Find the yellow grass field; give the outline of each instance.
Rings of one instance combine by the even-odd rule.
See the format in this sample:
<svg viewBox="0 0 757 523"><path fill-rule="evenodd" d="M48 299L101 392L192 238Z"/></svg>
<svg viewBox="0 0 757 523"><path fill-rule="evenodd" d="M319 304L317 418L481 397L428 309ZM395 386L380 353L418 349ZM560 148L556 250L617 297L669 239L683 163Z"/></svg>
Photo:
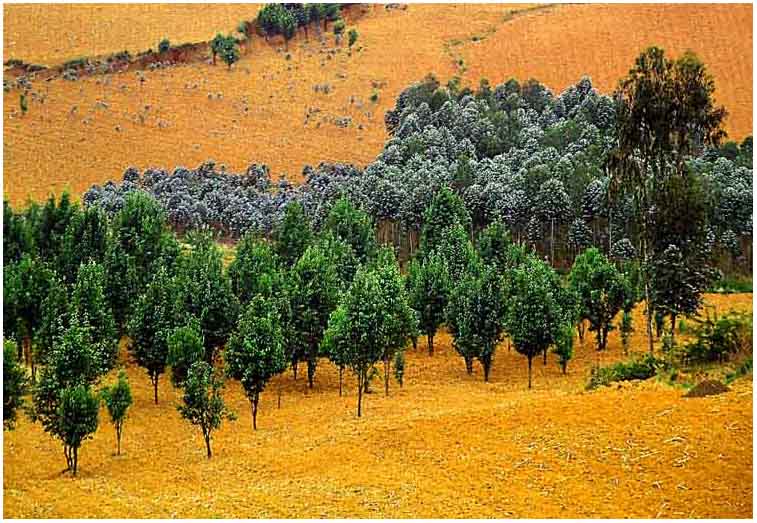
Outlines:
<svg viewBox="0 0 757 523"><path fill-rule="evenodd" d="M100 429L80 452L80 476L74 479L60 473L65 463L61 445L24 418L15 431L4 434L4 513L5 517L250 518L386 517L701 518L714 517L749 518L752 514L752 376L737 380L726 394L696 399L682 398L684 390L655 380L585 392L584 385L597 354L590 342L578 349L565 377L551 355L547 366L535 360L534 390L526 389L526 359L501 344L496 355L490 384L483 383L479 366L472 377L466 376L462 359L455 354L448 335L441 334L433 358L425 354L425 338L421 338L417 352L409 349L404 389L393 383L388 399L377 380L366 400L364 418L355 418L355 381L347 374L346 396L339 398L336 369L324 361L318 367L315 390L309 391L303 378L294 383L290 372L272 382L262 397L257 432L252 431L249 405L238 383L230 383L224 397L240 418L214 434L214 458L206 459L200 432L180 419L175 407L180 398L165 376L160 381L160 404L153 405L151 386L144 371L131 365L127 368L135 399L125 430L122 456L115 456L115 435L102 410ZM752 311L752 294L706 297L722 313L730 308ZM617 332L611 332L602 364L623 358ZM643 332L633 334L632 350L643 351ZM282 386L282 407L277 409L277 387ZM639 308L634 322L642 332Z"/></svg>
<svg viewBox="0 0 757 523"><path fill-rule="evenodd" d="M364 165L373 160L387 139L383 117L403 88L432 71L443 82L460 73L465 83L476 84L482 76L496 84L510 77L537 78L558 92L588 73L599 88L609 93L643 47L657 43L675 55L690 48L699 54L715 76L718 100L731 112L726 127L732 137L739 140L752 132L752 5L560 5L527 10L528 5L483 4L467 5L441 4L387 10L382 5L353 7L347 25L357 27L360 37L351 55L345 44L336 51L330 28L323 41L299 34L286 51L280 38L267 43L258 37L233 69L199 63L145 72L142 85L134 72L92 77L72 82L60 79L32 84L39 96L31 100L29 113L21 118L17 90L4 95L4 193L16 206L68 187L77 197L92 184L120 178L126 166L175 168L178 164L193 167L210 158L240 172L251 162L267 163L274 172L299 181L303 166L324 161L344 161ZM253 17L258 7L211 5L193 17L190 7L169 5L76 7L75 16L62 7L5 5L5 57L55 63L78 55L153 48L164 35L174 42L208 39L218 30L232 31L240 20ZM351 126L342 129L334 124L335 117L352 117ZM328 83L330 94L314 92L315 85ZM369 101L374 90L378 95L377 103ZM55 19L55 32L48 20Z"/></svg>

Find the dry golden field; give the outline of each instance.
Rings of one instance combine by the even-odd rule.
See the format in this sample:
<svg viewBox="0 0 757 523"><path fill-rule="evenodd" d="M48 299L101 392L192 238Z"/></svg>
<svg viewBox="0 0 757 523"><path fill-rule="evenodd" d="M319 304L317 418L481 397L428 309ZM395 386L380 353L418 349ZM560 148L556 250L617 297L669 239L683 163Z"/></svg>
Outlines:
<svg viewBox="0 0 757 523"><path fill-rule="evenodd" d="M238 383L230 383L224 396L240 419L224 425L214 437L214 457L206 460L200 432L181 420L174 406L180 398L163 376L157 407L146 374L136 366L127 367L135 399L125 430L122 456L116 457L114 433L101 411L101 428L81 449L79 478L60 474L65 462L60 445L26 419L4 437L4 516L9 517L164 517L270 517L516 517L749 518L752 514L752 376L737 380L724 395L693 399L682 398L683 390L655 380L585 392L584 385L598 354L590 344L579 348L564 377L551 355L547 367L535 360L534 390L526 390L526 359L500 345L489 384L483 383L479 367L473 377L466 376L462 360L453 352L448 335L440 335L435 356L427 356L423 337L417 351L409 350L404 389L393 383L388 399L377 382L366 400L364 418L355 418L355 384L348 378L345 397L338 397L337 371L324 361L318 367L315 390L309 391L302 377L295 383L289 373L273 381L262 396L258 432L252 432L249 405ZM721 313L731 308L752 311L752 294L706 297ZM622 357L617 333L612 332L603 364ZM644 335L636 332L631 349L644 350ZM275 405L279 384L283 388L281 410ZM641 318L637 309L635 321L640 332Z"/></svg>
<svg viewBox="0 0 757 523"><path fill-rule="evenodd" d="M257 38L234 68L197 63L144 73L145 83L139 82L135 72L92 77L73 82L60 79L33 83L39 97L31 100L29 114L19 117L17 90L4 95L4 192L16 206L68 187L77 197L92 184L120 178L126 166L174 168L178 164L192 167L211 157L238 171L252 162L269 163L274 173L301 180L302 166L323 161L345 161L363 165L373 160L387 138L382 117L403 88L433 71L444 83L456 73L474 85L483 76L496 84L510 77L537 78L557 92L587 73L602 90L610 91L643 47L656 43L676 54L690 48L699 53L715 75L718 99L731 111L726 128L736 140L752 133L752 5L563 5L527 10L528 5L492 4L464 5L409 5L406 10L373 6L353 7L347 21L361 33L355 51L348 53L345 45L334 54L334 39L330 31L322 42L312 32L308 41L301 33L285 52L280 38L267 43ZM258 7L211 5L195 17L190 7L170 5L77 7L75 16L61 7L5 5L5 58L57 62L74 56L153 47L163 35L176 42L211 38L216 30L232 31L240 20L253 17ZM351 116L352 124L345 129L334 125L335 117ZM330 94L314 92L315 84L331 84ZM369 101L375 89L379 101Z"/></svg>
<svg viewBox="0 0 757 523"><path fill-rule="evenodd" d="M4 49L3 61L13 58L20 58L28 62L52 66L77 57L107 54L121 50L127 50L133 53L156 47L162 38L169 38L172 44L188 43L206 40L218 31L227 32L235 28L238 21L255 18L260 4L177 4L173 3L151 4L49 4L22 4L6 5L4 9L5 30L3 35Z"/></svg>

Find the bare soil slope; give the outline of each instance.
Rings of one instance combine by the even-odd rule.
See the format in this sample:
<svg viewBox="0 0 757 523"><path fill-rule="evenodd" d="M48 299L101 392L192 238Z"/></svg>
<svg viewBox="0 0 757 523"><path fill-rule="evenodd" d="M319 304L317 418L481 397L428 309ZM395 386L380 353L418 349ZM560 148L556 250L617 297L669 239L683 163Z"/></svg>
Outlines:
<svg viewBox="0 0 757 523"><path fill-rule="evenodd" d="M418 517L630 517L637 518L750 517L752 513L752 385L749 377L735 382L726 394L696 399L682 398L684 390L653 381L583 392L589 369L599 358L590 343L579 349L565 377L551 355L547 366L536 360L533 391L526 390L526 359L501 345L496 355L490 384L483 383L479 366L473 377L466 376L463 361L453 352L448 335L441 335L433 358L426 355L423 338L417 351L409 350L405 388L393 384L387 399L377 379L374 393L367 396L363 419L355 418L355 383L348 374L345 397L338 397L337 371L324 361L318 367L315 390L309 392L304 379L293 382L290 372L274 381L262 396L257 432L252 431L249 404L237 383L229 384L225 397L240 419L225 425L214 437L214 458L206 460L200 432L181 420L174 406L180 397L162 377L159 406L153 405L150 381L139 367L127 368L136 400L125 428L124 454L116 458L114 432L101 411L101 429L82 447L78 479L59 475L64 463L62 447L25 418L4 440L4 512L6 517L227 517ZM721 312L731 308L751 311L752 295L708 296ZM613 331L603 364L622 357L619 340ZM644 338L638 331L632 341L635 350L643 350ZM282 409L276 407L277 387L282 386ZM638 309L635 325L642 325Z"/></svg>
<svg viewBox="0 0 757 523"><path fill-rule="evenodd" d="M716 76L718 98L732 112L726 127L737 140L752 132L752 7L748 5L709 6L563 5L528 10L529 5L409 5L406 10L371 6L354 8L347 25L355 25L361 34L351 56L344 45L336 51L331 29L322 42L312 32L308 41L301 33L285 52L283 41L257 39L232 71L202 63L144 72L144 84L132 73L88 78L74 82L62 80L35 83L28 115L19 116L16 90L4 96L4 191L14 205L68 187L76 196L94 183L120 178L126 166L172 168L178 164L194 166L210 157L240 172L251 162L266 162L274 170L298 181L304 165L327 161L345 161L363 165L374 159L387 138L382 117L404 87L433 71L444 83L456 73L475 85L482 76L496 84L512 76L539 79L557 92L587 73L601 89L611 90L641 48L655 43L677 53L689 47L700 54ZM57 17L59 33L83 35L72 42L49 45L35 35L52 34L44 12L5 5L6 57L42 60L50 47L57 57L76 55L84 48L91 54L130 47L152 48L163 35L174 41L210 37L218 29L231 30L250 13L242 6L228 7L228 21L222 25L223 7L204 7L196 22L181 22L176 30L173 21L194 18L179 6L151 5L148 17L128 12L128 29L82 31L82 21L117 20L125 6L77 7L80 18ZM329 93L316 92L314 88L328 83ZM343 117L351 118L347 127L335 125Z"/></svg>

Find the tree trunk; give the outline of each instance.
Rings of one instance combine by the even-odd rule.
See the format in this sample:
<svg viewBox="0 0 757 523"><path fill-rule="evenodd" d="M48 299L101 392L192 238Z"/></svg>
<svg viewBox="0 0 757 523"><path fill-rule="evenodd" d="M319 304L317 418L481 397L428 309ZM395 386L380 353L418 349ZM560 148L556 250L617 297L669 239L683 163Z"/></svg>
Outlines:
<svg viewBox="0 0 757 523"><path fill-rule="evenodd" d="M675 335L676 321L677 315L675 314L671 314L671 345L673 345L675 341Z"/></svg>
<svg viewBox="0 0 757 523"><path fill-rule="evenodd" d="M75 476L77 475L78 465L78 447L74 446L76 447L73 447L73 475Z"/></svg>
<svg viewBox="0 0 757 523"><path fill-rule="evenodd" d="M278 387L278 391L277 397L278 395L277 402L277 408L279 409L281 408L281 404L282 388L281 384L279 381Z"/></svg>
<svg viewBox="0 0 757 523"><path fill-rule="evenodd" d="M491 358L486 358L482 359L482 363L484 374L484 381L487 382L489 381L489 377L491 368Z"/></svg>
<svg viewBox="0 0 757 523"><path fill-rule="evenodd" d="M258 408L259 396L259 392L255 392L251 401L252 405L252 414L253 426L253 430L257 430L256 424L256 420Z"/></svg>
<svg viewBox="0 0 757 523"><path fill-rule="evenodd" d="M555 264L554 259L554 219L555 218L551 219L551 229L550 250L550 258L551 264L554 268Z"/></svg>
<svg viewBox="0 0 757 523"><path fill-rule="evenodd" d="M577 329L579 340L582 346L584 345L585 327L585 323L583 319L578 322Z"/></svg>
<svg viewBox="0 0 757 523"><path fill-rule="evenodd" d="M297 379L298 361L295 359L293 359L292 363L293 375L295 382Z"/></svg>
<svg viewBox="0 0 757 523"><path fill-rule="evenodd" d="M547 364L547 353L548 349L546 346L543 351L543 365L546 366Z"/></svg>
<svg viewBox="0 0 757 523"><path fill-rule="evenodd" d="M464 359L466 368L466 372L468 375L472 375L473 369L473 360L470 358L466 356Z"/></svg>
<svg viewBox="0 0 757 523"><path fill-rule="evenodd" d="M563 376L567 374L567 361L562 361L561 364Z"/></svg>
<svg viewBox="0 0 757 523"><path fill-rule="evenodd" d="M528 388L531 389L532 387L532 358L533 358L530 354L528 357Z"/></svg>
<svg viewBox="0 0 757 523"><path fill-rule="evenodd" d="M648 344L650 353L654 353L654 348L652 328L652 309L650 299L650 291L648 277L646 273L648 271L644 267L644 282L645 296L646 308L647 330ZM645 262L647 261L645 256Z"/></svg>
<svg viewBox="0 0 757 523"><path fill-rule="evenodd" d="M361 406L362 400L363 390L365 379L365 373L362 371L358 371L358 393L357 416L361 418Z"/></svg>
<svg viewBox="0 0 757 523"><path fill-rule="evenodd" d="M415 350L417 350L417 344L418 340L417 337L414 336L412 339L412 343L414 351Z"/></svg>
<svg viewBox="0 0 757 523"><path fill-rule="evenodd" d="M212 457L212 454L210 440L210 433L211 432L208 431L204 432L204 437L206 445L207 455L208 460Z"/></svg>
<svg viewBox="0 0 757 523"><path fill-rule="evenodd" d="M120 422L116 427L117 441L117 455L119 455L120 457L121 444L122 426Z"/></svg>
<svg viewBox="0 0 757 523"><path fill-rule="evenodd" d="M316 362L313 360L308 360L308 378L309 388L313 389L314 380L314 376L316 368Z"/></svg>
<svg viewBox="0 0 757 523"><path fill-rule="evenodd" d="M387 396L388 398L389 392L389 382L390 362L388 354L384 359L384 376L385 392L385 396Z"/></svg>
<svg viewBox="0 0 757 523"><path fill-rule="evenodd" d="M158 402L158 383L159 375L157 374L153 374L155 375L151 375L151 380L153 385L154 393L154 402L157 406Z"/></svg>
<svg viewBox="0 0 757 523"><path fill-rule="evenodd" d="M433 356L434 352L434 342L433 344L434 337L434 333L427 333L428 349L429 356Z"/></svg>

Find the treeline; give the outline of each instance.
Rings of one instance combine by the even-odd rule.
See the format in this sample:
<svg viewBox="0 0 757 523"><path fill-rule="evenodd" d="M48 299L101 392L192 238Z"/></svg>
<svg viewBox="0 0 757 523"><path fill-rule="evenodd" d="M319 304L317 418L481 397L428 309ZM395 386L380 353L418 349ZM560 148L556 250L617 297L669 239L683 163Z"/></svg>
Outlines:
<svg viewBox="0 0 757 523"><path fill-rule="evenodd" d="M556 97L537 81L519 82L511 80L492 88L485 80L476 90L461 88L455 80L442 87L433 77L400 93L395 109L386 114L386 124L392 136L377 159L363 170L342 164L304 168L305 183L294 187L285 180L273 181L266 166L254 165L241 175L224 172L210 162L192 170L179 167L172 174L154 168L141 173L129 168L122 183L91 188L84 197L88 205L98 205L111 212L118 209L129 190L142 189L154 194L166 209L173 224L181 229L208 225L236 238L251 229L267 235L283 216L283 210L289 201L300 201L310 219L318 225L338 198L344 195L374 219L381 243L395 243L404 261L417 248L424 210L441 187L449 187L462 198L472 218L473 233L496 221L502 221L515 241L549 257L554 266L567 269L579 252L593 245L607 255L629 248L641 250L641 228L634 193L614 184L611 159L618 146L618 98L599 95L586 77ZM703 213L704 228L716 265L728 273L750 274L752 226L752 137L739 144L702 141L675 160L677 169L686 169L686 190L699 202L694 212ZM684 206L675 219L682 223L691 222ZM665 200L665 191L655 190L650 195ZM666 223L649 226L662 230Z"/></svg>
<svg viewBox="0 0 757 523"><path fill-rule="evenodd" d="M125 374L102 395L94 389L118 363L118 341L127 335L129 357L148 374L158 403L160 377L170 371L171 382L184 391L181 415L201 428L210 458L212 433L224 418L234 418L222 402L223 377L239 380L251 403L253 428L257 427L259 397L272 377L291 367L296 380L299 367L305 365L309 386L313 388L319 362L326 357L339 368L340 388L345 369L357 376L357 414L362 415L363 396L377 367L383 368L383 385L387 395L392 374L402 384L405 347L425 333L431 353L435 332L446 323L469 374L478 360L488 381L497 345L507 335L517 350L528 358L529 376L533 358L553 348L564 371L571 357L575 324L587 322L590 330L597 332L597 348L603 350L611 320L621 307L631 308L637 296L629 278L594 249L586 252L567 286L548 265L512 242L500 222L486 227L473 242L469 236L470 217L458 196L443 188L426 210L421 246L406 275L401 274L393 249L379 246L370 217L343 198L334 205L320 227L314 227L298 202L290 202L271 240L250 234L243 238L229 267L224 267L220 249L209 232L190 232L181 243L171 231L162 206L141 190L127 194L123 208L111 218L97 208L80 208L65 196L17 214L5 202L4 322L6 369L20 379L6 383L5 425L13 426L26 378L18 366L24 359L31 371L31 416L63 444L69 466L75 473L80 445L97 428L100 396L109 400L118 434L131 398ZM598 292L609 293L599 312L592 297Z"/></svg>

